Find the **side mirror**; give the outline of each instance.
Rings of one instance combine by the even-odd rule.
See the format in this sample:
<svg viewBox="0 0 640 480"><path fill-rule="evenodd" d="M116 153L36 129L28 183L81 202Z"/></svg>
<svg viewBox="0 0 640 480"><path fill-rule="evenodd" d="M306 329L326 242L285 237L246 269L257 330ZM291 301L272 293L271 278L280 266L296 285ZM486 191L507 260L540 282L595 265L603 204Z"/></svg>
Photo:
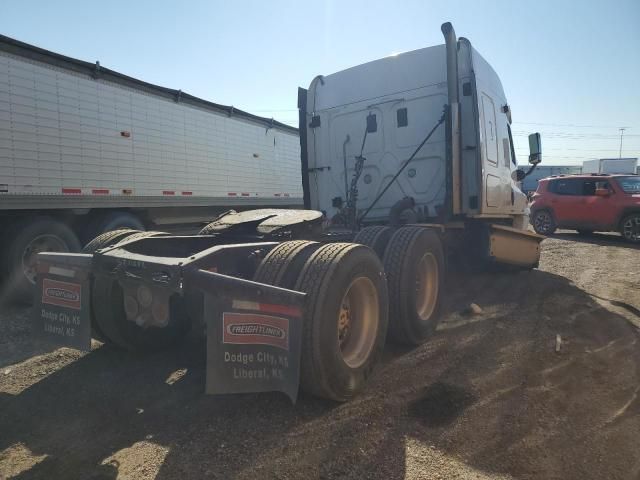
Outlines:
<svg viewBox="0 0 640 480"><path fill-rule="evenodd" d="M526 177L526 175L525 171L521 169L517 169L515 172L516 176L516 181L520 182L521 181Z"/></svg>
<svg viewBox="0 0 640 480"><path fill-rule="evenodd" d="M370 113L367 117L366 121L367 127L367 133L375 133L377 130L377 119L375 114Z"/></svg>
<svg viewBox="0 0 640 480"><path fill-rule="evenodd" d="M530 164L535 165L539 164L542 160L541 155L541 138L540 133L533 133L535 134L530 134L528 138L529 142L529 149L530 151L529 160L528 160Z"/></svg>
<svg viewBox="0 0 640 480"><path fill-rule="evenodd" d="M610 194L609 190L605 188L597 188L595 191L595 195L601 197L608 197Z"/></svg>

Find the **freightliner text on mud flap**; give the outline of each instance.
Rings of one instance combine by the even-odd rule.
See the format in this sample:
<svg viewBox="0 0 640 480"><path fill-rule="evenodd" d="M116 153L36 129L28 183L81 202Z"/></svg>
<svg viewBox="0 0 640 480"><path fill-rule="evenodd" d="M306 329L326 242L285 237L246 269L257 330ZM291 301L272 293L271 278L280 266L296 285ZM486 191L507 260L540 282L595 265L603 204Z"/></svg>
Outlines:
<svg viewBox="0 0 640 480"><path fill-rule="evenodd" d="M207 331L207 357L206 394L246 393L268 391L281 391L288 395L292 401L296 401L299 384L303 302L306 295L302 293L212 273L200 271L194 273L199 276L198 285L205 293L204 313ZM203 283L208 280L210 288L203 288Z"/></svg>
<svg viewBox="0 0 640 480"><path fill-rule="evenodd" d="M38 265L37 286L32 318L32 325L35 336L40 340L62 347L68 347L89 351L91 347L90 302L90 282L89 273L91 266L91 255L77 255L71 260L63 254L48 253L46 260L40 261Z"/></svg>

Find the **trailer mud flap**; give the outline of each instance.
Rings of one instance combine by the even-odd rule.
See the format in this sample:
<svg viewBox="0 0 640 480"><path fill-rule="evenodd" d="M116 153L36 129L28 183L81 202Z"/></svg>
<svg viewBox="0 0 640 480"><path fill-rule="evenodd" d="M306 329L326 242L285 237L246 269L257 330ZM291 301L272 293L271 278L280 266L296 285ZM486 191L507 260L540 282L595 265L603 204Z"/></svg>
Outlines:
<svg viewBox="0 0 640 480"><path fill-rule="evenodd" d="M299 386L300 364L304 293L293 291L201 270L185 274L186 285L196 287L205 293L204 316L207 332L206 394L247 393L269 391L282 391L295 403Z"/></svg>
<svg viewBox="0 0 640 480"><path fill-rule="evenodd" d="M32 317L32 326L35 338L53 345L87 351L91 350L90 299L90 279L89 274L91 267L92 255L49 253L39 253L38 258L37 284Z"/></svg>

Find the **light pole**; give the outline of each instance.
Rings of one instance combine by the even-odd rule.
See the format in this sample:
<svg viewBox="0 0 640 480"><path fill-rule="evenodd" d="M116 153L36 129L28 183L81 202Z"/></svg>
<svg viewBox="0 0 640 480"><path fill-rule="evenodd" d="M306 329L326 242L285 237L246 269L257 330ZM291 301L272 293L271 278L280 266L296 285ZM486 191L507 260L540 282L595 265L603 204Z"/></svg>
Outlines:
<svg viewBox="0 0 640 480"><path fill-rule="evenodd" d="M620 133L620 145L619 154L619 158L623 158L621 157L622 147L623 136L625 129L626 131L626 127L621 127L620 129L619 127Z"/></svg>

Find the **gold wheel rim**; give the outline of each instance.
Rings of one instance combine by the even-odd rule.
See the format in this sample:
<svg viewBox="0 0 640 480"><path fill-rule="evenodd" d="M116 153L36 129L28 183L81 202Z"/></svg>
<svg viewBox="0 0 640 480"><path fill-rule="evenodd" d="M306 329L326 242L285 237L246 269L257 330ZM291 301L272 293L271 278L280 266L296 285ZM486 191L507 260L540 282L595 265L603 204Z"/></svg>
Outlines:
<svg viewBox="0 0 640 480"><path fill-rule="evenodd" d="M438 276L438 263L433 253L427 252L420 260L418 264L416 279L416 312L419 318L423 321L428 321L434 312L437 301L439 287Z"/></svg>
<svg viewBox="0 0 640 480"><path fill-rule="evenodd" d="M357 277L350 284L342 299L337 321L338 331L338 346L344 362L351 368L357 368L363 365L369 357L374 346L377 335L379 320L379 310L378 293L372 281L366 277Z"/></svg>

